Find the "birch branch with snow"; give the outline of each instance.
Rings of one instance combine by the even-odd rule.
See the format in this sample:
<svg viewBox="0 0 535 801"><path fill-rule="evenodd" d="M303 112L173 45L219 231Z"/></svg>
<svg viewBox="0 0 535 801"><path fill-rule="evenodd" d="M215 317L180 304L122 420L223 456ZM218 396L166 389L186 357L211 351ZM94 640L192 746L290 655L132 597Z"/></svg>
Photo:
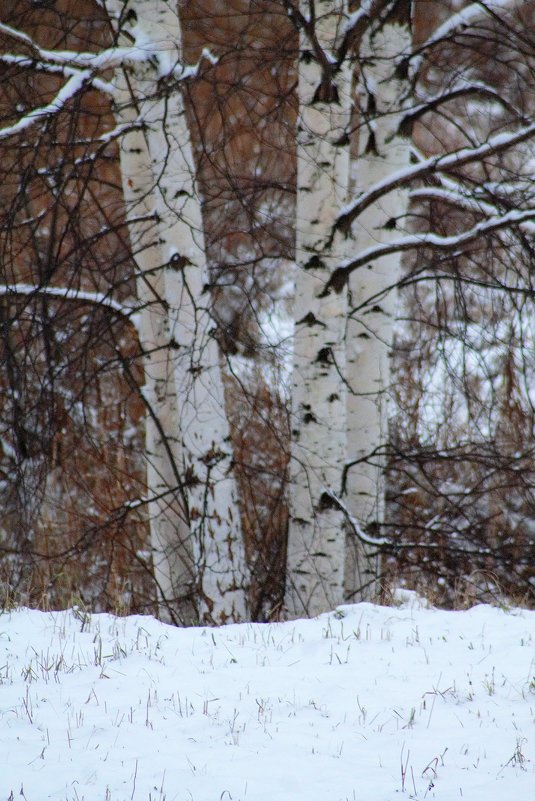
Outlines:
<svg viewBox="0 0 535 801"><path fill-rule="evenodd" d="M476 240L483 236L495 233L505 228L521 224L535 218L535 209L519 210L515 209L500 216L485 220L477 224L470 229L455 235L447 236L441 236L433 233L417 234L411 235L397 241L367 249L357 258L336 269L327 282L321 296L329 294L332 290L339 293L347 282L349 275L355 270L375 260L392 253L419 250L430 247L440 251L458 255Z"/></svg>
<svg viewBox="0 0 535 801"><path fill-rule="evenodd" d="M419 200L428 202L433 201L441 202L470 212L475 215L484 215L490 217L502 215L507 211L511 210L513 204L509 203L509 209L501 209L499 204L493 204L481 198L470 196L462 192L461 187L453 188L446 188L446 185L441 187L423 187L412 190L410 194L411 200L415 201ZM535 224L528 219L521 222L517 223L522 230L531 235L535 235Z"/></svg>
<svg viewBox="0 0 535 801"><path fill-rule="evenodd" d="M426 98L412 107L408 109L400 124L400 133L410 134L413 124L427 113L435 111L445 104L450 103L465 97L472 97L479 98L499 104L505 110L512 115L516 122L524 125L529 124L529 118L492 87L480 82L463 82L463 85L452 88L448 91L432 97Z"/></svg>
<svg viewBox="0 0 535 801"><path fill-rule="evenodd" d="M374 537L363 530L356 519L349 511L345 503L341 500L339 496L330 489L324 489L324 496L325 502L335 505L342 513L351 532L358 540L367 545L382 550L397 551L411 549L440 550L445 547L440 543L430 542L396 542L386 537ZM460 546L454 547L450 546L447 548L454 553L476 555L482 555L489 556L494 552L489 548L469 548Z"/></svg>
<svg viewBox="0 0 535 801"><path fill-rule="evenodd" d="M45 296L51 298L90 304L108 309L129 322L137 329L138 323L135 316L144 308L143 304L127 303L117 301L105 293L93 292L66 287L21 283L0 284L0 297L10 297L23 296L27 297L38 296Z"/></svg>
<svg viewBox="0 0 535 801"><path fill-rule="evenodd" d="M505 12L511 13L525 5L525 0L477 0L448 17L415 51L411 59L411 67L414 72L419 72L425 57L429 51L451 41L458 35L467 35L474 32L483 23L490 21L500 21L500 16ZM509 36L511 33L509 25L508 27Z"/></svg>
<svg viewBox="0 0 535 801"><path fill-rule="evenodd" d="M91 70L85 70L72 75L50 102L45 105L32 110L25 115L15 123L0 129L0 140L21 133L36 123L60 112L72 98L82 90L91 77Z"/></svg>
<svg viewBox="0 0 535 801"><path fill-rule="evenodd" d="M363 211L380 198L390 192L407 186L419 179L427 178L438 173L446 173L474 163L482 161L489 157L503 153L515 146L535 137L535 121L517 131L502 132L490 138L485 142L474 147L464 147L447 154L440 154L430 157L397 172L374 185L360 195L354 203L347 206L338 218L333 228L332 237L338 231L346 234L353 223Z"/></svg>
<svg viewBox="0 0 535 801"><path fill-rule="evenodd" d="M30 50L31 55L5 52L0 53L0 63L34 71L63 76L67 79L65 83L47 104L31 110L13 124L0 129L0 140L16 135L33 125L63 110L67 103L85 88L89 86L113 98L117 95L115 84L101 77L105 71L148 62L156 64L159 78L172 78L176 83L196 77L199 73L205 60L214 65L218 61L209 48L203 48L197 63L190 65L182 64L175 43L169 40L137 41L131 46L105 48L99 52L64 50L52 50L43 48L25 33L0 22L0 33L21 43Z"/></svg>

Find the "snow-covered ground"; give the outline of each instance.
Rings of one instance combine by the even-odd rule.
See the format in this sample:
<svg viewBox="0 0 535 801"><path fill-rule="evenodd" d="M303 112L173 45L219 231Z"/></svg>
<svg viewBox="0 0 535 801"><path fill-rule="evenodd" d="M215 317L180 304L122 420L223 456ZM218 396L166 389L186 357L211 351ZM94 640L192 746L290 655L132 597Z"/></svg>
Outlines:
<svg viewBox="0 0 535 801"><path fill-rule="evenodd" d="M365 604L346 606L315 620L264 625L248 624L217 629L174 629L147 617L90 616L77 609L58 614L21 610L0 616L0 801L164 801L393 801L404 798L479 801L529 801L535 798L535 612L478 607L466 612L447 612L421 608L414 597L398 609Z"/></svg>

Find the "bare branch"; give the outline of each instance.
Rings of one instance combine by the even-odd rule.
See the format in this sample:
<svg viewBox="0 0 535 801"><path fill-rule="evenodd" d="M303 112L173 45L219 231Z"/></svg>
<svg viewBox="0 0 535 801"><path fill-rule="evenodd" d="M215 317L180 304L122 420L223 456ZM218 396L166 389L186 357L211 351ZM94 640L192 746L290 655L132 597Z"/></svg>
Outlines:
<svg viewBox="0 0 535 801"><path fill-rule="evenodd" d="M479 163L492 156L503 153L535 136L535 121L515 132L506 132L495 135L482 144L475 147L464 147L449 153L436 155L426 159L406 169L401 170L374 185L360 195L354 203L347 207L335 223L333 234L338 230L344 233L348 231L351 225L361 213L381 197L394 190L406 187L418 179L423 179L438 173L446 173L474 163Z"/></svg>
<svg viewBox="0 0 535 801"><path fill-rule="evenodd" d="M535 209L519 210L515 209L500 216L485 220L477 224L470 229L459 234L448 236L440 236L434 233L416 234L397 241L367 249L357 258L335 270L328 281L321 295L324 296L332 290L339 292L346 283L351 272L375 260L392 253L420 250L431 247L439 251L457 255L461 253L477 239L520 224L535 218Z"/></svg>

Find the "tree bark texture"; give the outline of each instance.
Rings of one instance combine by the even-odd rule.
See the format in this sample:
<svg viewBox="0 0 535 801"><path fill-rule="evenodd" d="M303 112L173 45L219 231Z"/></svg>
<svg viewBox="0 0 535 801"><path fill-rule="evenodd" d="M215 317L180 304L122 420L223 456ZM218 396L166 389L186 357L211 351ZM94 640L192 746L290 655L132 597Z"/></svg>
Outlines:
<svg viewBox="0 0 535 801"><path fill-rule="evenodd" d="M298 165L296 225L296 261L298 266L296 283L292 415L292 448L287 589L286 605L292 615L315 615L343 601L345 546L343 519L340 510L329 500L329 491L340 492L346 449L346 392L344 335L347 306L345 292L325 291L327 281L345 255L348 241L341 237L330 238L334 223L347 198L349 175L349 137L351 72L347 64L335 65L335 54L347 10L345 2L336 1L317 3L316 17L312 17L310 3L301 2L301 12L309 24L301 26L299 74Z"/></svg>
<svg viewBox="0 0 535 801"><path fill-rule="evenodd" d="M157 293L159 301L149 300L149 331L158 338L155 345L161 367L156 383L148 371L152 397L155 393L167 426L173 452L180 453L181 509L163 533L155 535L156 556L161 565L163 587L175 598L180 596L183 575L189 576L193 563L195 590L199 597L198 620L205 622L239 621L246 616L245 593L247 574L236 485L232 469L232 452L225 408L219 353L211 315L200 199L196 186L192 151L180 85L184 72L181 62L180 25L175 4L164 0L131 0L122 13L126 28L138 48L146 52L146 58L128 68L127 78L138 121L142 124L144 145L142 154L123 151L122 162L126 191L131 195L130 182L137 182L137 205L129 210L135 229L140 203L149 202L156 227L151 229L159 263L150 267L148 277L139 260L141 292ZM136 163L140 159L150 158L150 165ZM158 439L153 430L149 422L149 436ZM140 175L144 175L145 185L139 185ZM172 487L178 490L175 475Z"/></svg>
<svg viewBox="0 0 535 801"><path fill-rule="evenodd" d="M388 440L388 414L391 378L390 360L393 343L397 291L396 286L401 276L401 253L397 252L373 261L352 272L349 281L349 313L347 331L347 373L350 390L347 394L347 463L346 490L349 509L363 530L378 534L384 521L385 484L384 475L385 451ZM358 154L353 165L355 196L407 167L410 162L410 139L400 132L400 124L409 100L410 84L408 72L403 60L411 51L410 2L393 3L393 11L382 26L371 26L362 41L358 87L360 112ZM360 215L352 225L353 259L371 247L398 239L405 228L408 208L408 190L397 189L383 195ZM377 549L363 544L348 533L345 587L345 597L351 601L372 599L377 593L376 577L379 573Z"/></svg>

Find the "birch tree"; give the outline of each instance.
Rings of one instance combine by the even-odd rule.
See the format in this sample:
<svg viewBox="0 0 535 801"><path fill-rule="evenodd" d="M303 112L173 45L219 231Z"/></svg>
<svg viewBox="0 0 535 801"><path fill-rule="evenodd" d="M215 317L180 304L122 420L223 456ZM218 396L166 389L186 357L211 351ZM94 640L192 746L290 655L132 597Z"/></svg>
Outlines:
<svg viewBox="0 0 535 801"><path fill-rule="evenodd" d="M106 95L113 102L118 126L100 136L119 141L127 223L138 266L138 304L119 311L140 320L138 333L145 358L145 384L147 408L148 489L155 566L162 608L174 620L216 622L243 619L245 611L246 568L240 522L218 352L211 319L201 214L188 129L179 85L190 73L181 60L179 18L173 2L111 3L106 7L118 41L99 52L47 50L23 32L2 23L1 33L23 52L3 53L3 62L61 77L61 84L46 105L34 108L0 133L6 139L57 114L89 86ZM61 293L61 287L35 286L38 293ZM14 295L22 290L17 284L7 287Z"/></svg>
<svg viewBox="0 0 535 801"><path fill-rule="evenodd" d="M317 18L308 3L288 7L300 30L298 149L296 224L296 259L298 266L296 288L292 412L293 447L290 480L290 514L288 556L288 606L293 614L315 614L337 603L343 596L345 548L343 517L328 491L340 487L347 445L344 329L347 311L345 293L323 293L328 277L345 254L345 243L340 237L330 238L335 221L348 199L349 177L349 140L351 72L349 63L340 60L338 54L344 35L347 7L337 0L319 5Z"/></svg>
<svg viewBox="0 0 535 801"><path fill-rule="evenodd" d="M309 219L301 211L314 191L304 182L298 184L297 262L300 266L296 296L296 354L294 362L293 456L307 480L295 473L291 493L303 498L302 486L315 480L316 488L301 507L291 506L288 607L299 614L294 587L299 586L309 612L316 613L348 598L355 600L372 594L378 569L372 560L389 541L384 535L384 481L382 476L388 445L388 399L391 392L390 353L392 349L397 287L403 283L400 260L424 251L430 260L420 280L434 280L437 266L483 242L503 248L502 232L522 232L535 214L530 193L509 194L502 167L519 153L535 132L531 107L526 103L532 74L521 29L522 7L515 3L472 3L440 20L443 7L388 1L362 2L356 11L329 3L285 3L301 34L300 65L300 137L306 131L320 154L328 126L314 130L307 117L319 111L327 76L338 87L352 85L347 76L355 72L351 111L352 127L345 123L345 137L334 137L353 155L351 197L341 209L340 201L330 199L331 219L312 213L314 224L322 226L311 247L323 270L313 287L299 248ZM319 349L301 352L302 324L308 320L327 335L323 314L328 302L341 308L328 335L327 349L336 343L321 379L312 378L315 389L325 384L324 397L344 397L345 411L336 410L329 418L310 389L306 372L317 370ZM504 52L522 48L525 71L512 103L503 82L489 80L470 47L472 38L480 42L484 64L490 56L490 43ZM422 224L421 207L439 196L452 208L470 210L463 220L455 213L456 228L446 235ZM324 188L330 179L345 194L349 191L337 176L336 158L313 161ZM323 543L311 533L301 538L300 555L296 556L297 530L323 529L324 506L334 513L332 528ZM316 570L316 586L331 580L331 590L314 596L308 579ZM348 115L344 92L331 92L330 104ZM331 429L331 437L304 439L304 423L310 430ZM338 13L337 34L326 40L322 27ZM446 75L440 62L454 56L457 67L452 78ZM422 133L427 125L437 126L431 148ZM306 91L304 76L315 74L316 92ZM454 128L455 115L470 122L463 132ZM346 548L340 546L344 523L349 537ZM307 165L307 152L300 149L300 164ZM317 465L337 465L329 473ZM417 37L411 33L416 11ZM299 286L310 286L308 299ZM316 200L314 211L322 212L321 202Z"/></svg>
<svg viewBox="0 0 535 801"><path fill-rule="evenodd" d="M174 350L172 364L175 397L179 404L178 426L187 503L186 510L202 604L200 618L206 620L237 620L245 617L244 592L246 580L246 569L236 485L231 466L230 434L225 412L217 342L212 335L214 326L210 314L210 299L204 288L208 284L201 212L185 110L177 84L186 72L180 55L180 28L177 10L169 2L143 2L128 3L120 11L134 42L135 52L143 55L140 77L135 66L129 80L132 96L126 103L119 98L118 109L133 104L138 107L138 121L143 123L152 173L151 193L158 224L158 241L164 273L164 295L167 305L169 345ZM171 531L157 547L157 565L163 557L164 571L175 594L183 584L183 573L166 564L183 539ZM139 196L145 196L149 188L130 159L132 151L138 157L138 147L127 145L121 148L123 182L133 185ZM155 391L167 393L169 382ZM186 566L191 561L187 553Z"/></svg>
<svg viewBox="0 0 535 801"><path fill-rule="evenodd" d="M350 274L348 283L349 305L348 325L346 333L349 384L347 437L348 449L344 489L347 494L350 509L361 529L379 533L384 520L385 480L385 446L388 441L389 396L391 381L390 359L396 310L396 291L391 289L401 279L401 253L395 251ZM360 50L360 67L356 90L358 97L359 131L354 168L354 193L358 195L397 172L408 168L410 161L410 139L401 124L411 96L410 71L406 65L412 42L410 2L398 2L384 8L382 20L370 23L362 38ZM354 254L394 240L399 229L404 229L408 206L408 192L405 187L393 192L386 192L362 213L352 231L355 241ZM349 534L346 565L345 598L374 598L377 593L376 579L379 572L377 551Z"/></svg>

